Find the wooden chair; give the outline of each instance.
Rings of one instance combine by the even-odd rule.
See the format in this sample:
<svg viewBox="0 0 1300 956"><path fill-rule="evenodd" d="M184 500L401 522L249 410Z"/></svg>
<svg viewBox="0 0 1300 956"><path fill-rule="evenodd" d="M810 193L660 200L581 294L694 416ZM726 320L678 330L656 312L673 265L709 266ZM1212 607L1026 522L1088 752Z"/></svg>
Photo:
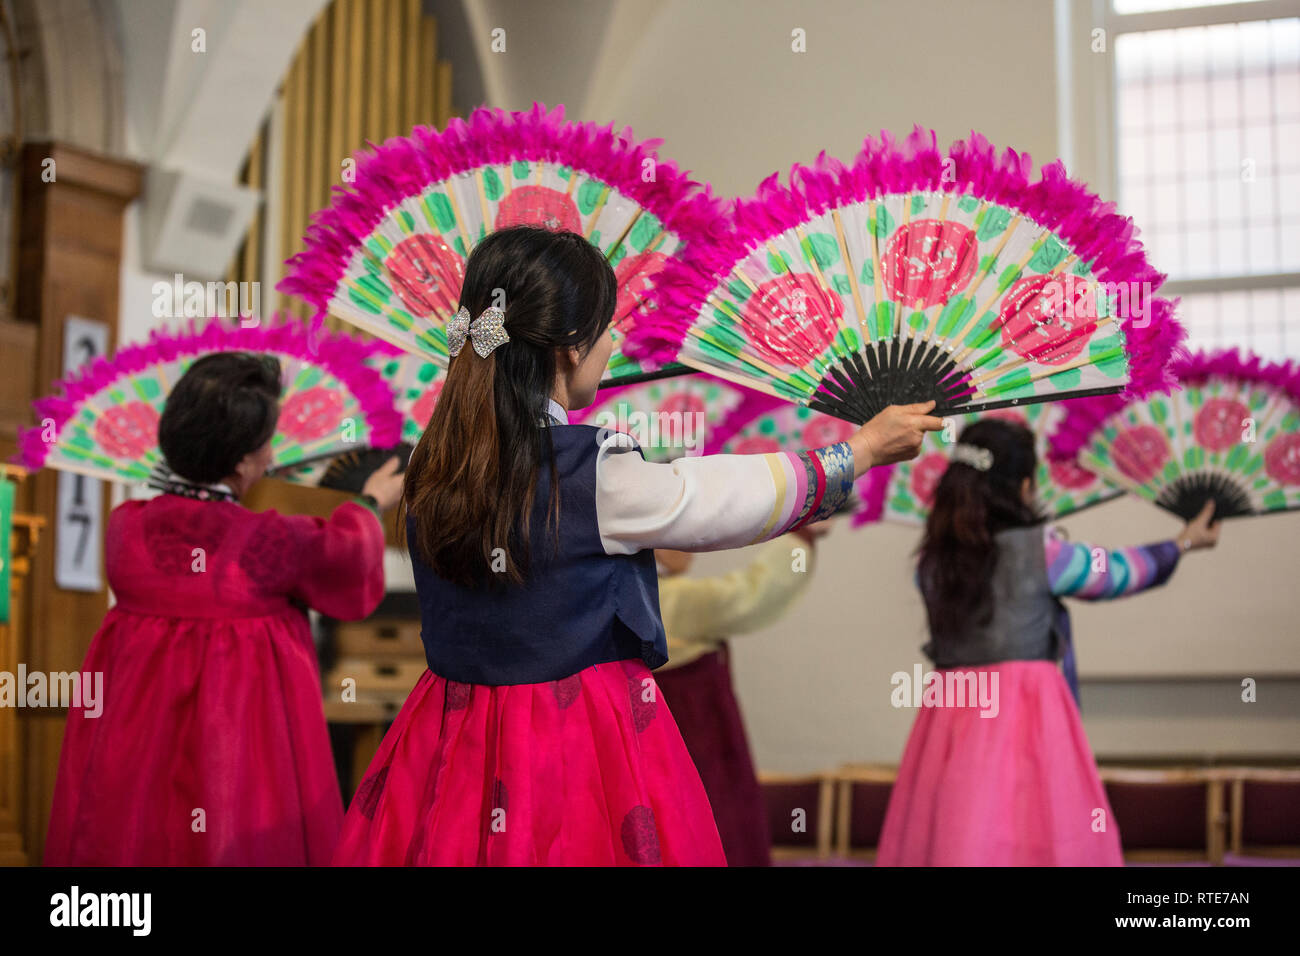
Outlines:
<svg viewBox="0 0 1300 956"><path fill-rule="evenodd" d="M1286 858L1300 857L1300 768L1234 768L1230 771L1230 850L1233 857Z"/></svg>
<svg viewBox="0 0 1300 956"><path fill-rule="evenodd" d="M773 861L790 860L826 859L830 857L833 819L833 777L830 773L786 774L759 772L759 780L766 799L771 831ZM793 825L797 819L803 822L803 830L796 830Z"/></svg>
<svg viewBox="0 0 1300 956"><path fill-rule="evenodd" d="M1224 795L1226 776L1224 770L1199 768L1140 769L1135 768L1101 767L1099 771L1113 811L1113 823L1119 827L1126 863L1175 863L1206 862L1222 866L1226 845L1227 818Z"/></svg>
<svg viewBox="0 0 1300 956"><path fill-rule="evenodd" d="M837 792L835 834L835 851L838 857L874 861L892 789L897 777L897 766L872 764L854 765L842 766L835 774Z"/></svg>

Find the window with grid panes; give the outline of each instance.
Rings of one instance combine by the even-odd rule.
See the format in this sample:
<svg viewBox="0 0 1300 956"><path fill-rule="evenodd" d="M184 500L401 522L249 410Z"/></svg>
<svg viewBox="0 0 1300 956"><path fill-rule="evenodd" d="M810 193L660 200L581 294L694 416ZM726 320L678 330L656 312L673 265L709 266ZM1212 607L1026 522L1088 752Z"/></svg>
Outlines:
<svg viewBox="0 0 1300 956"><path fill-rule="evenodd" d="M1180 311L1192 347L1242 346L1270 358L1300 358L1300 18L1297 5L1263 0L1231 3L1179 0L1112 0L1107 22L1113 40L1115 160L1119 205L1138 224L1152 262L1169 277L1161 293L1182 298Z"/></svg>

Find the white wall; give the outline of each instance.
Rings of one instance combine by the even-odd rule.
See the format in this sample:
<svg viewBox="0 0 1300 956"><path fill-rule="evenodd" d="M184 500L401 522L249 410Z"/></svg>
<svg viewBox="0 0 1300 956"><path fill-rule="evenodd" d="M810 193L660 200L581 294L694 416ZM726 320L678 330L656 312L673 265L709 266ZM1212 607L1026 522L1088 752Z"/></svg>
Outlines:
<svg viewBox="0 0 1300 956"><path fill-rule="evenodd" d="M820 149L848 158L866 135L885 127L905 134L915 122L936 129L945 142L976 128L996 142L1030 152L1039 164L1056 158L1058 111L1053 0L907 1L822 0L815 4L770 0L675 0L614 4L601 49L553 58L544 75L524 50L536 6L497 0L488 3L479 23L505 27L518 53L483 59L502 107L523 108L543 93L564 100L575 118L631 124L639 136L664 138L663 152L728 194L748 192L770 172L813 159ZM1123 602L1074 608L1086 729L1101 756L1296 753L1300 734L1300 680L1300 649L1295 569L1300 563L1300 515L1232 522L1218 552L1194 554L1164 590ZM827 538L809 595L788 619L734 644L735 677L759 765L770 770L811 770L850 760L897 761L914 714L890 707L890 675L923 660L924 618L910 579L910 555L918 540L913 528L882 526L855 532L843 526ZM1179 528L1173 518L1126 499L1073 517L1066 524L1074 538L1111 546L1166 539ZM1073 150L1091 176L1096 141L1087 137L1091 112L1084 102L1078 110ZM1076 69L1084 84L1097 64L1087 47L1088 3L1076 16ZM695 573L720 572L745 560L745 552L701 556ZM1239 682L1248 675L1260 679L1258 703L1241 703ZM808 53L791 53L791 30L806 30Z"/></svg>

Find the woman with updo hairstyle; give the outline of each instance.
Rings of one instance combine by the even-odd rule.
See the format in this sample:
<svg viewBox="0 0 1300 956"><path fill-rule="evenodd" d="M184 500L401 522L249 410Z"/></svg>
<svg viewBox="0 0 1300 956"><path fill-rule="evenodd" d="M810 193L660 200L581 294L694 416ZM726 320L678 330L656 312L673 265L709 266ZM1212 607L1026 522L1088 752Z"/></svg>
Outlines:
<svg viewBox="0 0 1300 956"><path fill-rule="evenodd" d="M1034 479L1038 464L1033 433L1023 426L990 415L964 428L935 493L919 555L917 580L928 618L930 640L922 649L933 665L920 704L892 792L876 859L877 865L972 866L1123 865L1119 835L1076 704L1069 617L1060 597L1109 600L1161 585L1172 575L1183 552L1215 546L1220 528L1212 523L1212 503L1174 539L1146 546L1106 550L1070 540L1044 522L1036 510ZM1066 677L1057 663L1064 657Z"/></svg>
<svg viewBox="0 0 1300 956"><path fill-rule="evenodd" d="M395 503L401 491L396 461L371 477L360 500L339 505L329 519L248 512L238 500L266 472L279 411L281 368L273 357L225 351L196 359L170 393L158 427L167 470L155 482L162 494L149 500L128 500L113 510L107 527L105 564L115 602L90 645L81 676L100 675L96 698L69 709L45 852L46 865L97 866L220 865L320 865L330 861L344 812L324 716L319 673L305 608L346 620L371 614L383 595L383 532L376 512Z"/></svg>
<svg viewBox="0 0 1300 956"><path fill-rule="evenodd" d="M582 235L517 226L489 234L469 255L457 317L447 325L450 366L438 404L405 472L404 523L422 614L427 667L380 747L348 809L337 864L487 865L723 865L725 859L705 791L650 671L668 661L658 602L654 548L702 551L739 547L802 527L836 511L866 467L916 455L924 430L942 427L926 405L889 408L838 445L796 453L697 457L663 464L647 462L631 436L568 422L568 412L591 404L613 346L609 331L617 295L614 273L602 254Z"/></svg>

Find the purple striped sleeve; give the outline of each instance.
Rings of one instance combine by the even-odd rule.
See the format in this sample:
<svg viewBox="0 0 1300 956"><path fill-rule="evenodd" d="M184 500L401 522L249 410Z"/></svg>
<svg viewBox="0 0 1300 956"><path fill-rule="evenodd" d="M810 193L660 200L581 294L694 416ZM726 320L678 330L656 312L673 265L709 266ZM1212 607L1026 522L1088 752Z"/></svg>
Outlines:
<svg viewBox="0 0 1300 956"><path fill-rule="evenodd" d="M1149 545L1108 550L1066 540L1047 527L1045 531L1044 543L1047 574L1052 594L1091 600L1106 600L1137 593L1164 584L1176 568L1182 550L1173 540Z"/></svg>

